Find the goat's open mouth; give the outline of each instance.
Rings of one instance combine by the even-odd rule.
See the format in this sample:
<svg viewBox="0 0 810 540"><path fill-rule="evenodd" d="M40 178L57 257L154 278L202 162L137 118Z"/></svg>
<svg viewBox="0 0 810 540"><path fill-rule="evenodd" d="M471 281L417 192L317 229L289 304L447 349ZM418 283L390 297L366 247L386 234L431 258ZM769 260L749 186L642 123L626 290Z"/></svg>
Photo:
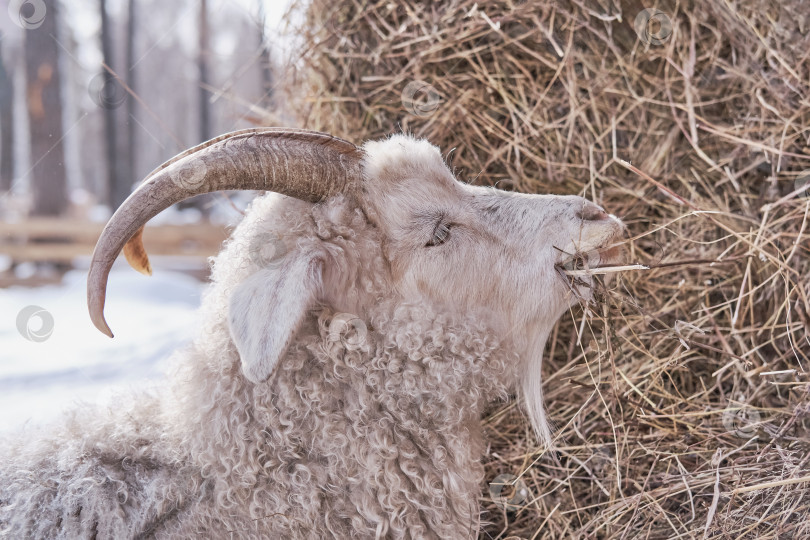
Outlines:
<svg viewBox="0 0 810 540"><path fill-rule="evenodd" d="M598 247L584 251L579 251L571 255L564 256L562 260L555 265L559 271L570 276L584 276L592 274L600 274L605 270L609 271L614 268L614 264L620 264L622 254L624 253L624 242L613 238Z"/></svg>
<svg viewBox="0 0 810 540"><path fill-rule="evenodd" d="M622 251L621 245L611 242L603 247L599 247L586 251L579 251L572 255L562 259L556 266L563 271L581 271L594 270L618 262Z"/></svg>

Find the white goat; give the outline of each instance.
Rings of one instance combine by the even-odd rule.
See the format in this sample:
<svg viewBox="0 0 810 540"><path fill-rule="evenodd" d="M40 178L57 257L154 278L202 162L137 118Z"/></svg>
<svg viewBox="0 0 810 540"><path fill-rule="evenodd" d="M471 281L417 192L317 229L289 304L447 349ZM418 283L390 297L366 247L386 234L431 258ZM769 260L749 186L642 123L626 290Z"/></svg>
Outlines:
<svg viewBox="0 0 810 540"><path fill-rule="evenodd" d="M189 150L154 171L111 218L97 245L88 279L88 300L93 322L112 337L102 313L108 272L122 248L135 268L151 272L141 241L142 225L167 206L198 193L229 189L277 191L256 200L213 265L212 282L204 297L202 327L190 348L177 354L177 367L166 395L135 395L131 401L96 410L78 409L46 435L8 442L0 467L0 532L13 537L61 538L346 537L474 538L478 532L484 444L480 416L486 403L521 391L538 438L549 442L550 432L542 404L540 364L549 329L578 296L588 296L589 276L572 286L558 277L555 266L580 251L606 252L622 233L623 225L596 205L576 196L524 195L457 182L436 147L401 134L360 148L323 133L268 128L231 133Z"/></svg>

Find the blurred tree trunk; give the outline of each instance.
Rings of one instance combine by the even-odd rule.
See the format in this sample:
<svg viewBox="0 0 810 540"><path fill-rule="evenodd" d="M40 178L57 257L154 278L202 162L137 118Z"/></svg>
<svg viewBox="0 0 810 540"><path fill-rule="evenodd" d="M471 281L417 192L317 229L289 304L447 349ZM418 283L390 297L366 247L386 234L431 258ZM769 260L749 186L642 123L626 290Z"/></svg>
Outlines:
<svg viewBox="0 0 810 540"><path fill-rule="evenodd" d="M59 51L57 25L57 1L45 0L46 14L40 27L24 31L27 103L31 149L31 183L33 194L32 216L56 216L62 213L67 205L67 194L64 161L61 89L58 62Z"/></svg>
<svg viewBox="0 0 810 540"><path fill-rule="evenodd" d="M200 0L199 25L199 44L198 57L199 79L199 100L200 142L210 139L210 121L209 92L207 89L209 86L207 61L209 37L209 30L207 12L207 0Z"/></svg>
<svg viewBox="0 0 810 540"><path fill-rule="evenodd" d="M261 71L262 95L259 105L266 109L273 109L274 85L270 41L266 33L266 13L264 7L264 0L257 0L258 6L260 32L259 33L259 41L261 53L260 62Z"/></svg>
<svg viewBox="0 0 810 540"><path fill-rule="evenodd" d="M135 112L136 102L132 94L136 93L137 84L135 68L135 37L137 25L136 18L136 0L129 0L128 5L126 39L126 83L132 93L127 95L126 107L127 119L127 138L126 167L127 177L125 178L127 185L131 187L135 181L137 143L136 136L136 110Z"/></svg>
<svg viewBox="0 0 810 540"><path fill-rule="evenodd" d="M116 108L123 102L120 98L121 87L109 70L104 69L102 73L104 81L99 102L104 110L104 131L105 135L108 195L107 202L114 211L129 195L130 187L122 170L124 166L124 160L118 160L118 137L116 121ZM103 61L110 69L114 69L111 29L106 10L106 0L99 0L99 6L101 21L101 40Z"/></svg>
<svg viewBox="0 0 810 540"><path fill-rule="evenodd" d="M197 142L202 142L211 138L210 108L209 98L210 94L208 89L210 85L208 68L209 40L210 27L208 23L207 0L200 0L198 23L198 49L197 54L199 96L198 101L199 132ZM198 208L205 219L209 219L214 196L213 194L202 194L177 204L180 209L191 208Z"/></svg>
<svg viewBox="0 0 810 540"><path fill-rule="evenodd" d="M7 70L2 60L2 53L0 49L0 192L6 192L10 190L12 183L14 171L14 137L13 114L13 103L14 89L12 73ZM0 32L0 47L3 43L4 36Z"/></svg>

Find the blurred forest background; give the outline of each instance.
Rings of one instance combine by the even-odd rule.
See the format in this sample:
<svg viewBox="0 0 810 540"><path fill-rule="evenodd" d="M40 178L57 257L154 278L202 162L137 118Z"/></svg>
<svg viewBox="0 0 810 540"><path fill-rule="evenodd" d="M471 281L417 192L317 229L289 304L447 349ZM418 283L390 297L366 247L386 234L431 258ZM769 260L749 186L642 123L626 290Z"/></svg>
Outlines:
<svg viewBox="0 0 810 540"><path fill-rule="evenodd" d="M261 124L293 124L277 91L294 42L285 33L288 0L4 0L0 14L0 431L49 419L76 400L103 401L123 386L144 387L162 381L167 358L192 336L200 294L209 273L208 257L217 253L228 231L225 225L237 223L253 193L212 194L190 199L162 213L151 222L143 238L157 272L151 280L116 264L109 288L119 301L109 315L136 331L110 339L95 331L85 313L85 281L91 253L106 221L137 184L158 165L183 150L220 133Z"/></svg>
<svg viewBox="0 0 810 540"><path fill-rule="evenodd" d="M284 122L279 116L268 117L268 111L275 106L274 65L281 63L281 46L278 42L279 22L289 3L283 0L186 0L167 2L152 0L7 0L9 13L0 15L0 229L0 285L39 284L54 281L76 256L88 254L100 227L139 182L156 166L181 151L220 133L260 124ZM185 203L182 222L232 219L237 214L226 197L209 195ZM222 235L215 235L210 245L198 245L190 254L213 254ZM205 239L210 231L205 230L196 236Z"/></svg>

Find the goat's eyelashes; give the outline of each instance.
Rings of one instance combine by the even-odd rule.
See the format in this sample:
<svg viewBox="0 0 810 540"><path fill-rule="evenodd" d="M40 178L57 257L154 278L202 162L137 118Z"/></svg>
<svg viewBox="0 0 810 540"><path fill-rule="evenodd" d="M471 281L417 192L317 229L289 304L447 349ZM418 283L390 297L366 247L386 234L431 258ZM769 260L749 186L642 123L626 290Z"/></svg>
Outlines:
<svg viewBox="0 0 810 540"><path fill-rule="evenodd" d="M439 222L436 226L434 230L430 240L427 242L426 247L431 247L441 245L445 243L450 237L450 232L451 224L444 222Z"/></svg>

